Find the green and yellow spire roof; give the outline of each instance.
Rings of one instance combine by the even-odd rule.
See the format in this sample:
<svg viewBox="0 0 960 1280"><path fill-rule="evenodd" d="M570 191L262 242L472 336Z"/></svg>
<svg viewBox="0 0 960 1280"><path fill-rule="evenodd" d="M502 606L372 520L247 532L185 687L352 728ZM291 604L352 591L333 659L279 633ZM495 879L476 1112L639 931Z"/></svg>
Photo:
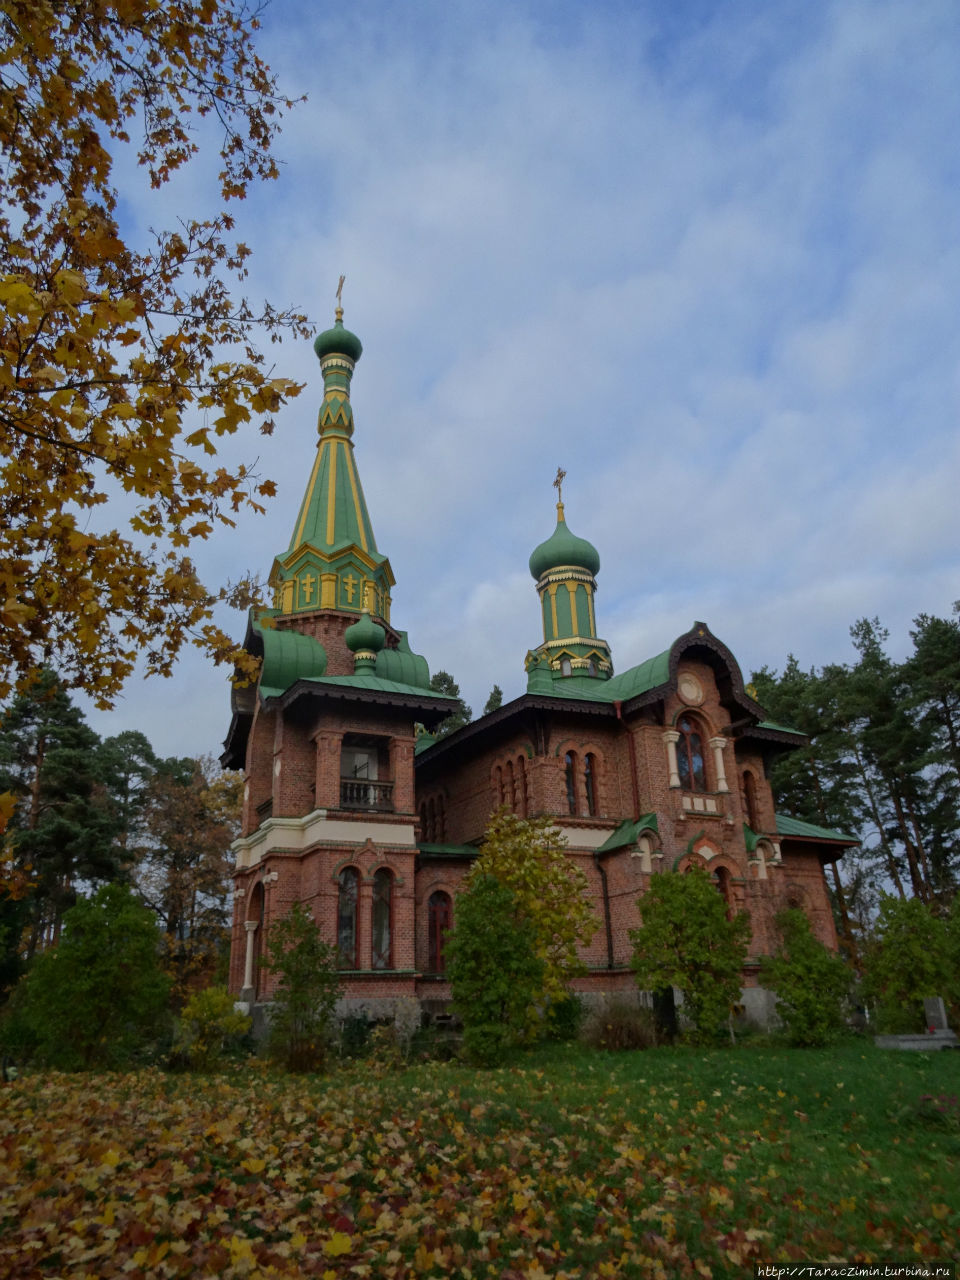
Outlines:
<svg viewBox="0 0 960 1280"><path fill-rule="evenodd" d="M558 491L556 528L550 537L537 546L530 558L529 567L540 595L544 642L527 654L528 689L545 687L556 678L583 676L606 680L612 675L613 668L608 643L597 637L594 604L597 572L600 566L599 555L590 542L575 535L566 524L561 485L565 474L560 468L554 483Z"/></svg>
<svg viewBox="0 0 960 1280"><path fill-rule="evenodd" d="M287 551L275 559L269 581L274 590L275 609L286 615L329 609L360 614L363 608L389 624L390 590L396 582L388 560L378 551L355 460L352 440L354 424L349 390L354 369L363 349L359 338L343 326L343 307L337 305L334 326L320 334L313 343L324 378L324 394L318 418L319 444Z"/></svg>

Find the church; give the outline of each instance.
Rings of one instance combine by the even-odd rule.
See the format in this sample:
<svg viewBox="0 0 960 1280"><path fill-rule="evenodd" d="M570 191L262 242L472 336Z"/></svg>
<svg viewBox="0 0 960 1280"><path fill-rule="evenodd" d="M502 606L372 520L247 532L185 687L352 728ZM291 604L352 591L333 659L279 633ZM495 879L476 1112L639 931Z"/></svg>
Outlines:
<svg viewBox="0 0 960 1280"><path fill-rule="evenodd" d="M391 563L378 549L354 457L351 380L363 347L337 307L334 326L314 340L324 383L315 456L289 544L270 568L273 607L251 610L244 647L262 660L257 686L235 687L222 765L245 772L242 830L237 841L230 988L251 1007L269 1000L274 979L258 965L272 925L300 901L339 953L345 1007L412 1027L424 1011L442 1012L451 1000L444 955L444 936L456 927L456 896L494 811L503 804L521 816L551 815L587 880L598 926L576 984L587 1003L635 991L628 932L639 924L637 903L655 875L699 863L706 867L732 912L747 911L753 929L742 988L747 1015L766 1023L773 1001L756 983L760 959L776 947L774 916L787 905L804 909L818 938L835 949L837 942L824 872L854 840L776 813L767 774L772 759L805 743L802 734L768 719L753 697L730 650L700 621L640 665L617 672L609 645L598 635L595 597L600 554L567 524L559 478L555 529L531 553L531 624L543 637L525 656L526 692L444 737L432 735L456 704L431 688L428 665L391 616Z"/></svg>

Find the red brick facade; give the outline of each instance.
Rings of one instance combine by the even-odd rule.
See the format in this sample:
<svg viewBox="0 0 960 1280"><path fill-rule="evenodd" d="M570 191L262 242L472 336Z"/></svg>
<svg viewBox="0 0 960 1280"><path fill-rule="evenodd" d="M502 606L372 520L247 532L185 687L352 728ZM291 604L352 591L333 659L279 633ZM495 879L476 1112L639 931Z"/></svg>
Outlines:
<svg viewBox="0 0 960 1280"><path fill-rule="evenodd" d="M821 862L838 855L837 841L779 836L766 769L772 752L786 749L776 726L765 729L730 654L701 628L673 644L668 681L622 704L570 698L527 695L415 753L417 726L426 708L383 693L361 698L333 685L301 687L256 706L247 740L243 835L239 842L230 987L250 1000L269 1000L272 980L256 964L269 929L297 900L307 903L326 937L346 947L345 994L376 1013L450 997L431 932L455 896L492 812L502 803L523 816L553 815L586 879L600 925L585 955L584 993L631 990L629 931L639 923L637 903L654 875L700 862L713 874L732 911L747 911L754 931L745 986L755 984L755 960L775 947L773 917L786 905L802 906L824 943L837 944ZM335 650L338 628L318 615L295 623ZM696 777L683 775L685 742L699 743ZM626 819L641 825L618 842L616 834Z"/></svg>

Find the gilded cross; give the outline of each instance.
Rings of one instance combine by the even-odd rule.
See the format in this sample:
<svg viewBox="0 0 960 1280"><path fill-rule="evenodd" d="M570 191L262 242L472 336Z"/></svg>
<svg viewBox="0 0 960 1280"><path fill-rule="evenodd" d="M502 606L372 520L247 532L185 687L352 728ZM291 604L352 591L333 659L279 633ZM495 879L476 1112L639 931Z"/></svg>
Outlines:
<svg viewBox="0 0 960 1280"><path fill-rule="evenodd" d="M564 469L558 467L556 477L552 485L558 489L558 502L562 502L562 483L567 473Z"/></svg>
<svg viewBox="0 0 960 1280"><path fill-rule="evenodd" d="M344 579L344 586L346 590L348 602L352 605L358 581L351 572Z"/></svg>
<svg viewBox="0 0 960 1280"><path fill-rule="evenodd" d="M342 289L345 282L345 276L340 274L338 285L336 292L337 304L342 308Z"/></svg>
<svg viewBox="0 0 960 1280"><path fill-rule="evenodd" d="M313 591L316 580L312 574L308 573L301 578L301 585L306 603L310 603L312 599Z"/></svg>

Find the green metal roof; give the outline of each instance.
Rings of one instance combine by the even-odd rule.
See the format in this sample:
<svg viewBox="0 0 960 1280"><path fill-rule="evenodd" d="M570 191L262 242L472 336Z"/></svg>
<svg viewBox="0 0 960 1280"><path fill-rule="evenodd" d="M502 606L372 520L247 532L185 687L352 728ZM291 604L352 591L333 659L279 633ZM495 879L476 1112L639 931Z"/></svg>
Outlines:
<svg viewBox="0 0 960 1280"><path fill-rule="evenodd" d="M596 702L609 703L626 701L666 683L669 678L670 649L636 666L608 679L588 676L565 676L550 670L543 663L531 669L528 676L527 693Z"/></svg>
<svg viewBox="0 0 960 1280"><path fill-rule="evenodd" d="M806 736L802 731L793 726L786 725L770 720L764 720L757 724L757 728L787 733L799 736Z"/></svg>
<svg viewBox="0 0 960 1280"><path fill-rule="evenodd" d="M422 857L431 858L457 858L474 860L479 854L479 850L476 846L439 843L426 843L418 845L418 852Z"/></svg>
<svg viewBox="0 0 960 1280"><path fill-rule="evenodd" d="M622 821L605 843L598 848L597 853L611 852L616 849L634 844L643 831L652 831L659 834L657 814L653 813L648 813L635 820L629 819Z"/></svg>
<svg viewBox="0 0 960 1280"><path fill-rule="evenodd" d="M421 701L428 699L447 700L446 696L423 686L404 683L382 678L375 674L350 675L313 677L299 674L294 678L305 680L311 684L333 688L338 687L390 694L401 694L414 696ZM282 687L266 687L261 681L260 692L265 697L280 696L289 685Z"/></svg>
<svg viewBox="0 0 960 1280"><path fill-rule="evenodd" d="M777 831L781 836L827 840L853 845L859 844L859 839L834 830L821 827L786 815L776 814L775 818Z"/></svg>
<svg viewBox="0 0 960 1280"><path fill-rule="evenodd" d="M263 659L260 681L260 690L267 696L282 692L299 678L317 678L325 675L327 664L327 654L322 644L310 637L295 631L263 627L255 619L253 626L263 642Z"/></svg>

